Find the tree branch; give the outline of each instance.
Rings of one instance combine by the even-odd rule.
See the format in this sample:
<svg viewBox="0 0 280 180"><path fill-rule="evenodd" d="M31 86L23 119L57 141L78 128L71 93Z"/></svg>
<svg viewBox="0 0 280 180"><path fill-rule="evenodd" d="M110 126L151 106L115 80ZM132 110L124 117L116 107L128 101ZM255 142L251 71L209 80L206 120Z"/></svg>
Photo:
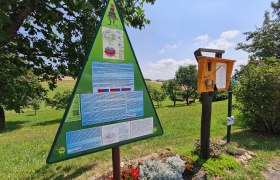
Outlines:
<svg viewBox="0 0 280 180"><path fill-rule="evenodd" d="M24 21L28 16L30 14L35 10L38 4L38 0L31 0L29 1L28 1L24 4L17 8L14 8L14 10L10 17L11 23L8 24L3 27L3 29L6 33L8 38L12 38L15 37L19 29L22 25Z"/></svg>

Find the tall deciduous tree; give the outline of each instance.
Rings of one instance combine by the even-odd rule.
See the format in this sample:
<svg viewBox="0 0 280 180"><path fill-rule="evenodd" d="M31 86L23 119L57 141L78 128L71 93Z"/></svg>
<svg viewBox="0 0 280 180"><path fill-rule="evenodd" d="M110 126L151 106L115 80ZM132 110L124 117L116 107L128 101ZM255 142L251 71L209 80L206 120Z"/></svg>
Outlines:
<svg viewBox="0 0 280 180"><path fill-rule="evenodd" d="M32 67L36 75L40 75L43 79L52 82L53 85L59 77L66 75L77 77L90 45L95 29L101 18L106 1L102 0L47 0L43 1L37 0L12 0L8 1L1 1L0 6L0 46L1 60L5 54L5 58L11 59L15 58L21 59L21 66ZM118 0L117 2L120 6L120 11L124 18L124 22L128 25L140 29L150 22L145 16L143 8L144 3L149 3L153 4L155 0ZM14 55L12 57L6 55Z"/></svg>
<svg viewBox="0 0 280 180"><path fill-rule="evenodd" d="M251 32L245 32L247 44L245 43L239 43L237 47L237 49L241 49L249 53L250 55L250 59L255 60L264 60L270 57L274 57L278 59L280 59L280 0L276 1L278 2L272 2L271 5L273 9L272 16L271 15L267 10L264 15L264 19L262 27L256 28L256 30Z"/></svg>
<svg viewBox="0 0 280 180"><path fill-rule="evenodd" d="M237 49L241 49L249 53L250 53L250 60L248 64L241 67L241 69L235 73L235 77L240 81L240 85L235 88L237 102L240 102L239 107L244 117L243 121L246 126L254 130L260 130L272 133L280 133L279 111L280 103L279 98L280 78L280 10L280 0L271 3L272 11L272 15L267 11L265 12L263 25L252 32L246 32L247 37L246 40L250 43L239 43Z"/></svg>
<svg viewBox="0 0 280 180"><path fill-rule="evenodd" d="M190 65L186 66L180 66L178 70L177 70L175 75L177 83L184 88L184 96L186 100L188 106L189 104L189 99L190 97L195 95L197 87L197 69L196 65Z"/></svg>
<svg viewBox="0 0 280 180"><path fill-rule="evenodd" d="M8 1L0 1L0 61L2 65L0 67L0 72L19 70L14 73L0 74L1 83L0 87L5 88L5 92L0 91L0 117L3 125L5 117L4 109L14 110L18 111L19 107L24 107L25 103L17 101L19 99L13 96L16 90L17 96L25 97L23 90L28 89L28 92L39 92L38 88L29 83L15 83L16 78L28 80L26 71L32 71L34 75L38 77L38 81L48 81L50 89L54 89L57 80L64 76L68 76L77 77L89 48L93 37L94 31L101 19L104 7L108 1L104 0L10 0ZM145 17L143 6L146 3L154 4L155 0L115 0L119 5L121 13L126 24L140 29L151 22ZM42 88L41 93L45 92Z"/></svg>

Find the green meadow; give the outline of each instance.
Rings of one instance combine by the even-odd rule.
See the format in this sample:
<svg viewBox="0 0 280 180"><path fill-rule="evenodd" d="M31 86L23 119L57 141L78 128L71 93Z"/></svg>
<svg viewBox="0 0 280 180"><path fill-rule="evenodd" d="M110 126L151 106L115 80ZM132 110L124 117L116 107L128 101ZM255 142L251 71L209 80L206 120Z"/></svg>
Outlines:
<svg viewBox="0 0 280 180"><path fill-rule="evenodd" d="M88 178L108 171L111 167L111 150L108 150L50 165L45 163L49 150L64 112L45 107L43 103L36 116L33 109L24 109L24 113L18 114L12 111L6 111L7 130L0 132L0 142L1 146L0 151L0 175L1 179L71 179L75 178L82 179ZM183 102L178 102L175 108L169 99L163 102L161 107L155 107L158 114L164 130L164 135L130 144L121 147L121 160L125 162L130 159L135 159L156 152L161 152L168 146L176 153L191 157L195 160L199 160L202 165L206 168L211 166L214 172L212 175L222 176L226 179L245 179L264 178L261 173L267 163L276 156L280 156L280 138L278 137L254 133L241 128L237 109L233 111L236 123L232 128L232 141L236 142L241 147L255 152L258 156L251 161L247 167L239 166L231 171L226 170L223 172L219 172L219 166L222 161L216 161L210 158L208 161L200 160L198 156L192 153L195 147L193 143L200 138L201 104L196 102L188 106ZM213 102L212 108L211 139L215 140L226 139L226 133L227 101ZM69 80L67 81L59 81L57 90L48 92L51 98L55 92L73 88L75 81ZM160 87L160 83L146 82L153 86Z"/></svg>

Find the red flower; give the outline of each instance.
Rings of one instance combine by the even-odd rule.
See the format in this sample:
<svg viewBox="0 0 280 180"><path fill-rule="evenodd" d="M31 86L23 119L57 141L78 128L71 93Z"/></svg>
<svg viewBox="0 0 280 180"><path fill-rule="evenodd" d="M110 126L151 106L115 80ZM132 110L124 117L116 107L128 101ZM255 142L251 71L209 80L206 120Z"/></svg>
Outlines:
<svg viewBox="0 0 280 180"><path fill-rule="evenodd" d="M114 180L113 176L110 176L110 180Z"/></svg>
<svg viewBox="0 0 280 180"><path fill-rule="evenodd" d="M186 163L185 167L186 169L186 170L190 171L191 169L191 164L190 163Z"/></svg>
<svg viewBox="0 0 280 180"><path fill-rule="evenodd" d="M134 167L130 168L130 170L132 174L132 176L134 180L138 180L139 176L139 175L138 171L134 168L132 168Z"/></svg>

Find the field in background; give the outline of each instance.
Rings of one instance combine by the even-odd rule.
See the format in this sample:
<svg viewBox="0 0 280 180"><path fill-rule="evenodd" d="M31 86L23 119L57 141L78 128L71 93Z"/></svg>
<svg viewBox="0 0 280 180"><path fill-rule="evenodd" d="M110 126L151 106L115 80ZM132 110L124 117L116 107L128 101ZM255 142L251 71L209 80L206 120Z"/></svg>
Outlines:
<svg viewBox="0 0 280 180"><path fill-rule="evenodd" d="M0 166L0 177L6 179L21 179L25 178L40 179L59 179L63 178L70 179L77 177L82 178L93 176L97 173L103 172L111 168L111 151L109 150L51 165L45 163L46 158L64 111L58 111L50 108L42 106L35 117L33 109L25 109L23 113L17 114L11 111L6 112L8 131L0 132L0 144L1 142L0 155L1 159ZM173 108L173 103L167 99L161 106L156 108L165 133L161 136L127 145L121 147L121 160L124 161L131 159L135 159L154 152L159 152L167 147L171 147L175 152L189 156L197 157L192 155L195 140L199 139L200 133L201 103L197 102L187 107L184 102L179 102L177 106ZM249 163L249 166L243 169L239 172L230 172L232 177L242 177L255 178L261 176L260 172L266 163L274 156L280 155L280 138L252 133L243 130L238 126L240 119L236 118L236 125L233 126L232 140L240 144L240 146L257 153L258 157ZM213 102L212 112L211 139L225 139L226 133L227 101ZM73 88L74 84L73 80L58 82L58 88L53 92L50 91L49 96L53 96L55 92ZM159 83L147 82L153 86L160 87ZM234 109L233 114L237 117L238 111Z"/></svg>

